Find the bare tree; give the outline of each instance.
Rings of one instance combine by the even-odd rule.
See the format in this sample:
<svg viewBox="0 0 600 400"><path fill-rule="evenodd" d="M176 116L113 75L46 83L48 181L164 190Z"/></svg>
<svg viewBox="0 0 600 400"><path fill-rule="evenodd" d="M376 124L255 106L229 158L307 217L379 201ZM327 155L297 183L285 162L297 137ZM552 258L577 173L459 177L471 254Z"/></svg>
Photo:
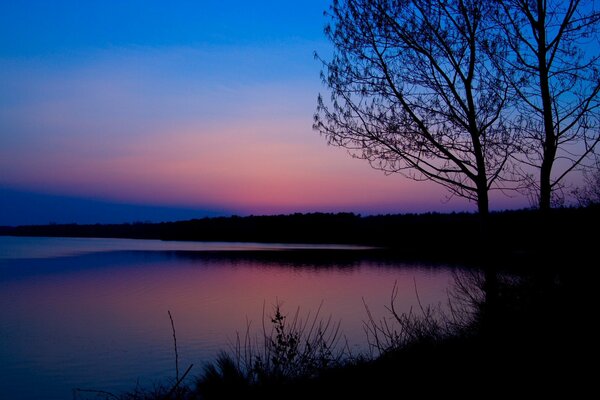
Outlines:
<svg viewBox="0 0 600 400"><path fill-rule="evenodd" d="M576 0L501 0L501 13L497 14L499 26L505 33L509 50L504 61L510 65L509 69L500 68L511 84L512 89L520 101L519 113L515 121L519 126L523 141L521 162L525 165L523 176L532 168L539 170L539 180L525 179L525 185L536 190L540 209L547 210L551 207L552 193L563 186L565 177L587 160L591 160L590 156L600 140L599 115L600 76L599 69L600 50L597 33L600 14L596 9L596 1Z"/></svg>
<svg viewBox="0 0 600 400"><path fill-rule="evenodd" d="M477 202L479 213L484 216L488 214L490 189L502 189L513 144L506 116L509 87L500 58L492 63L491 56L504 51L502 32L490 23L489 15L496 14L497 2L468 0L335 0L328 14L330 21L325 32L334 45L335 53L331 61L324 61L323 80L331 91L331 101L325 101L320 95L314 126L333 145L347 148L353 156L367 160L373 167L389 173L399 173L416 180L431 180L448 188L450 193Z"/></svg>

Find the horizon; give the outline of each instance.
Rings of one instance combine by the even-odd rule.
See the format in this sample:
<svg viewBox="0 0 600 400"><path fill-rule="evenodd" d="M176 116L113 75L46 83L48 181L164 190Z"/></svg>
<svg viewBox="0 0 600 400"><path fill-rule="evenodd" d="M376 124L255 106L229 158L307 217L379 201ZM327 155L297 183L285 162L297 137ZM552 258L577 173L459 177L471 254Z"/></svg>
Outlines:
<svg viewBox="0 0 600 400"><path fill-rule="evenodd" d="M367 209L363 211L336 209L312 209L297 211L287 211L267 213L238 213L215 209L199 209L161 205L157 205L122 203L89 198L84 198L16 191L5 191L4 196L0 196L0 227L71 225L103 225L173 223L210 218L276 217L281 216L320 214L352 214L359 217L396 216L400 215L457 214L477 214L476 210L466 207L462 209L440 210L420 209L393 211ZM490 213L500 213L514 211L534 210L531 205L518 208L492 208ZM48 219L49 215L58 218ZM29 212L18 212L22 210L29 210Z"/></svg>
<svg viewBox="0 0 600 400"><path fill-rule="evenodd" d="M363 214L470 211L477 208L465 199L449 198L445 189L431 182L418 182L372 169L365 161L351 158L345 150L331 146L311 127L319 93L328 96L319 76L322 65L312 57L315 51L327 59L334 51L323 33L326 20L323 14L330 2L314 1L304 2L301 7L273 2L254 4L239 1L190 3L131 2L120 4L92 1L82 5L72 1L0 5L0 221L0 225L59 222L121 222L169 220L181 215L267 215L300 212L351 212ZM491 210L529 207L525 196L491 195Z"/></svg>
<svg viewBox="0 0 600 400"><path fill-rule="evenodd" d="M333 207L326 209L283 210L263 213L239 212L215 208L200 208L155 204L139 204L81 197L50 194L0 188L0 227L12 227L34 225L63 225L76 224L83 225L106 224L122 224L176 222L196 219L226 217L272 216L319 213L328 214L349 213L361 216L405 215L412 214L417 215L426 214L477 213L473 206L455 207L448 209L432 209L425 206L402 210L369 208L359 209L346 209ZM492 207L489 212L515 211L531 209L532 205L524 205L520 207Z"/></svg>

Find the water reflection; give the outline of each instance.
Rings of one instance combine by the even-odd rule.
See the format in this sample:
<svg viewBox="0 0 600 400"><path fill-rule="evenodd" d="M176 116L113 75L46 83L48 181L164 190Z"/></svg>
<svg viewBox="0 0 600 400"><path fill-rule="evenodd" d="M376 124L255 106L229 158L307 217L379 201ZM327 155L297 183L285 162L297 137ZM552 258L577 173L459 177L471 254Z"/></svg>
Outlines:
<svg viewBox="0 0 600 400"><path fill-rule="evenodd" d="M69 398L74 387L99 388L117 392L174 375L171 328L166 311L171 311L175 320L181 365L197 364L211 359L234 339L236 332L244 330L248 321L258 328L261 322L263 305L282 304L284 311L315 310L323 303L321 314L341 321L341 328L352 348L359 352L365 348L363 298L375 313L384 313L395 281L398 288L396 303L400 311L416 307L415 283L422 303L431 304L445 302L452 275L451 269L443 266L401 263L372 255L326 252L321 250L260 252L247 251L233 253L221 251L203 252L177 251L106 251L65 257L3 260L0 264L0 335L2 343L0 347L0 392L12 398Z"/></svg>

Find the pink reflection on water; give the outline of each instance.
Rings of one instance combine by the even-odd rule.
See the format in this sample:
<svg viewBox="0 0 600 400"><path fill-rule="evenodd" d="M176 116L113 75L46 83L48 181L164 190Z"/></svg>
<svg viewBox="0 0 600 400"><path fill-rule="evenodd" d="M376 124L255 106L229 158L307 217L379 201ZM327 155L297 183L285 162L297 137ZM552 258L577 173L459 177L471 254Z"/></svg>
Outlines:
<svg viewBox="0 0 600 400"><path fill-rule="evenodd" d="M0 372L10 377L20 368L29 371L27 375L40 374L39 380L52 379L66 387L92 387L115 391L131 389L139 379L142 384L174 374L174 366L171 331L167 310L172 312L175 322L182 369L193 363L199 366L235 341L236 332L244 333L248 320L256 334L262 333L263 305L269 313L276 302L282 303L284 312L293 313L299 307L303 316L316 311L323 301L321 317L339 321L352 349L357 352L367 350L363 322L366 318L363 299L378 318L384 316L394 283L398 285L397 309L403 311L418 307L415 286L423 304L445 303L452 276L450 269L408 265L390 265L368 260L358 260L322 266L290 263L287 267L275 262L247 258L181 257L171 253L140 253L123 258L122 252L109 256L101 266L78 268L16 280L0 281L0 300L5 306L0 313L6 346L1 355L5 363ZM92 255L64 259L71 263L85 263ZM13 376L12 382L19 382L19 377Z"/></svg>

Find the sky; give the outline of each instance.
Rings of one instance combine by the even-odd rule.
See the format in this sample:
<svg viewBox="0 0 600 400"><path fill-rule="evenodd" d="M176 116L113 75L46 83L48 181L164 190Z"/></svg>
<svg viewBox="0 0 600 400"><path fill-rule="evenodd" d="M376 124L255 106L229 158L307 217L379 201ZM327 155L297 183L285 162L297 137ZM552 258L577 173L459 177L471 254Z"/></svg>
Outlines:
<svg viewBox="0 0 600 400"><path fill-rule="evenodd" d="M92 223L172 220L217 215L273 214L299 212L354 212L363 214L438 211L473 211L476 206L462 199L449 199L446 190L432 183L417 182L371 169L366 162L351 158L345 150L331 146L311 127L319 93L328 93L320 78L321 67L313 52L328 58L333 52L324 35L326 1L309 0L300 2L223 0L215 1L0 1L0 225L58 222ZM527 207L524 198L492 197L492 209Z"/></svg>

